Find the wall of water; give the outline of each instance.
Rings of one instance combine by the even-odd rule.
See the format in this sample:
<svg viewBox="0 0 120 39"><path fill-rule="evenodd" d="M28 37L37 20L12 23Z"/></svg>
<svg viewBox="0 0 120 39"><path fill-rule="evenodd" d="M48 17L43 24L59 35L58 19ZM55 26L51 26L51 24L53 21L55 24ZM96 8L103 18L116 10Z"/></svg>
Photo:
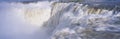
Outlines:
<svg viewBox="0 0 120 39"><path fill-rule="evenodd" d="M76 3L71 2L69 3L51 2L45 1L41 1L43 2L30 3L26 4L22 3L19 2L19 3L12 2L12 3L5 2L1 2L0 5L0 39L120 39L120 20L119 22L120 18L120 12L118 11L105 9L97 8L90 7L87 5Z"/></svg>
<svg viewBox="0 0 120 39"><path fill-rule="evenodd" d="M18 3L9 3L5 2L7 3L0 3L0 39L43 39L45 38L40 38L41 35L41 37L44 36L46 33L44 31L46 30L44 29L45 30L41 29L43 23L47 21L48 21L48 20L50 17L51 10L50 3L48 2L44 2L32 3L28 4ZM43 34L44 32L45 34ZM45 37L47 37L46 35Z"/></svg>
<svg viewBox="0 0 120 39"><path fill-rule="evenodd" d="M120 28L119 23L119 14L120 16L119 12L116 12L116 14L114 14L114 10L110 10L110 11L108 10L100 9L88 8L90 7L86 5L84 6L83 4L75 3L56 3L55 6L57 6L62 5L59 7L64 7L61 9L57 7L57 10L55 7L55 11L56 11L58 12L56 13L61 13L60 16L61 15L59 19L60 19L59 22L59 23L56 28L54 32L53 33L52 39L119 39L119 26ZM57 14L58 17L59 14ZM60 12L57 11L59 11L60 9Z"/></svg>

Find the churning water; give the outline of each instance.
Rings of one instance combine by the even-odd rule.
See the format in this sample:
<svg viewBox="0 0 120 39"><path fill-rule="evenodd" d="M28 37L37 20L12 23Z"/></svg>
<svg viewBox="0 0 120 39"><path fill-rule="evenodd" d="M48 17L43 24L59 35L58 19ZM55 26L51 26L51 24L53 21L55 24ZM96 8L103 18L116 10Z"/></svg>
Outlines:
<svg viewBox="0 0 120 39"><path fill-rule="evenodd" d="M4 2L0 3L0 39L120 39L120 13L119 11L115 11L114 9L111 10L98 8L94 8L90 7L87 5L76 3L71 3L73 2L68 3L64 3L52 2L42 1L44 2L30 3L12 3L14 2L10 3Z"/></svg>

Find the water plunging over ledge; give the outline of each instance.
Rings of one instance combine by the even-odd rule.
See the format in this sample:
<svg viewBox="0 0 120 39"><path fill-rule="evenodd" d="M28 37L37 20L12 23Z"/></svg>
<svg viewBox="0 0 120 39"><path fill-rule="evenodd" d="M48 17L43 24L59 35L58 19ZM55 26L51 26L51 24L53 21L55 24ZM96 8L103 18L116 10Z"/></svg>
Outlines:
<svg viewBox="0 0 120 39"><path fill-rule="evenodd" d="M0 3L0 39L120 39L120 14L119 9L118 7L113 9L108 9L92 7L86 4L75 3L71 2L67 3L57 2L53 2L44 1L40 2L37 2L25 4L23 3L13 3L15 2L10 3L4 2L5 3Z"/></svg>

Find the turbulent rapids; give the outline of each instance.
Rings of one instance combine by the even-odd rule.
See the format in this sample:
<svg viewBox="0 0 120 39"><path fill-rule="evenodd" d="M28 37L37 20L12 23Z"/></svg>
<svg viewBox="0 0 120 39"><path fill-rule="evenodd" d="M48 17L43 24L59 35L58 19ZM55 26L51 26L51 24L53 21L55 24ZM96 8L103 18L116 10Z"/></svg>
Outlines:
<svg viewBox="0 0 120 39"><path fill-rule="evenodd" d="M12 2L14 3L1 2L0 5L0 39L120 39L120 16L119 7L115 7L111 9L106 8L92 7L86 4L70 2L66 3L60 2L55 2L41 1L43 2L39 1L41 2L31 3L33 2L29 3L18 3Z"/></svg>

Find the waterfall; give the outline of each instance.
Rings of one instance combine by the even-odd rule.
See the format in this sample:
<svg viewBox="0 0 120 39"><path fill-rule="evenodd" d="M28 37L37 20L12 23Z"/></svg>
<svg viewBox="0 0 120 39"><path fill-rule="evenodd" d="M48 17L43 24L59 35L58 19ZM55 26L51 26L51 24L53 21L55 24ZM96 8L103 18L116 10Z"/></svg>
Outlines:
<svg viewBox="0 0 120 39"><path fill-rule="evenodd" d="M116 13L118 14L114 14L114 10L97 9L93 8L89 8L89 6L87 5L85 5L77 3L58 3L54 5L55 9L55 12L52 13L61 13L60 16L61 14L59 21L59 23L56 28L54 32L53 33L52 39L119 39L119 34L118 36L119 30L119 12ZM56 14L57 16L60 14ZM62 6L62 10L61 8Z"/></svg>
<svg viewBox="0 0 120 39"><path fill-rule="evenodd" d="M108 9L96 7L92 7L86 4L87 5L80 3L76 3L72 2L66 3L60 2L56 2L50 1L52 2L44 1L40 1L38 2L22 3L20 2L16 3L14 2L10 3L6 2L1 2L0 5L0 39L120 39L120 20L119 22L120 18L120 15L119 8L117 7L110 9L106 8Z"/></svg>

